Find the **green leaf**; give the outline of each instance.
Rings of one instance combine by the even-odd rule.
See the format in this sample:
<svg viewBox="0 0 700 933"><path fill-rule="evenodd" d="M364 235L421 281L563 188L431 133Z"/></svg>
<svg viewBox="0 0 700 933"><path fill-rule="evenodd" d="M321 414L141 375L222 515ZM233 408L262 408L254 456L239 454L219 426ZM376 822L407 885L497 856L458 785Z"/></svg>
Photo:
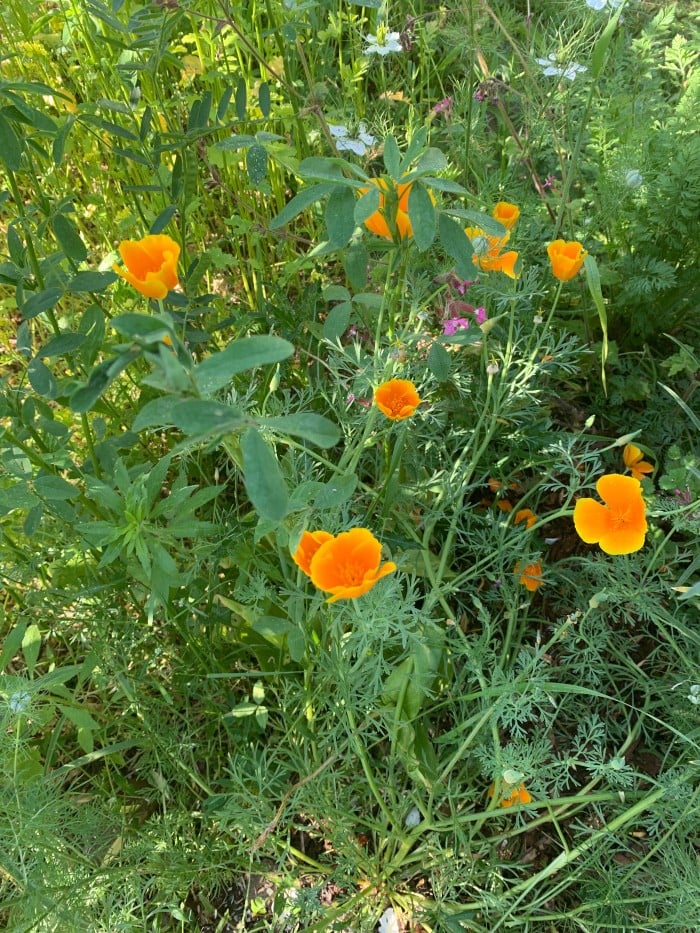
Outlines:
<svg viewBox="0 0 700 933"><path fill-rule="evenodd" d="M250 183L256 187L265 179L267 171L268 155L267 151L264 146L257 143L248 148L246 154L246 166Z"/></svg>
<svg viewBox="0 0 700 933"><path fill-rule="evenodd" d="M597 310L602 333L601 364L601 379L604 391L607 396L606 374L605 367L608 354L608 341L607 314L602 292L599 271L594 257L588 252L584 260L584 267L590 293Z"/></svg>
<svg viewBox="0 0 700 933"><path fill-rule="evenodd" d="M367 191L355 202L353 211L355 225L360 226L379 209L380 203L380 191L376 185L370 185Z"/></svg>
<svg viewBox="0 0 700 933"><path fill-rule="evenodd" d="M451 366L451 356L441 344L434 342L431 347L427 358L428 367L436 379L441 382L445 382L449 377Z"/></svg>
<svg viewBox="0 0 700 933"><path fill-rule="evenodd" d="M63 333L49 340L37 353L37 359L41 359L55 357L59 357L72 352L79 348L86 340L85 336L77 333Z"/></svg>
<svg viewBox="0 0 700 933"><path fill-rule="evenodd" d="M177 207L174 205L169 205L160 213L149 229L149 234L154 235L161 233L165 228L173 217L177 212Z"/></svg>
<svg viewBox="0 0 700 933"><path fill-rule="evenodd" d="M246 116L247 100L247 91L245 79L241 77L238 82L235 93L235 108L237 117L240 122L244 121Z"/></svg>
<svg viewBox="0 0 700 933"><path fill-rule="evenodd" d="M455 261L456 273L460 278L469 279L477 278L477 271L472 262L473 250L469 240L461 225L444 213L440 213L438 221L439 237L441 245L447 254Z"/></svg>
<svg viewBox="0 0 700 933"><path fill-rule="evenodd" d="M168 327L161 318L132 312L118 315L111 320L111 326L119 333L131 339L142 338L148 338L157 333L168 332Z"/></svg>
<svg viewBox="0 0 700 933"><path fill-rule="evenodd" d="M260 425L276 432L281 435L290 435L302 437L318 447L327 448L336 445L340 439L340 430L333 422L321 415L313 413L299 413L297 414L259 419Z"/></svg>
<svg viewBox="0 0 700 933"><path fill-rule="evenodd" d="M40 359L34 359L28 364L27 371L27 375L30 383L35 392L39 395L50 400L56 399L58 392L58 384L50 370Z"/></svg>
<svg viewBox="0 0 700 933"><path fill-rule="evenodd" d="M323 324L322 332L324 339L334 343L344 334L349 325L352 309L352 305L350 301L344 301L335 305L328 314Z"/></svg>
<svg viewBox="0 0 700 933"><path fill-rule="evenodd" d="M66 214L60 213L55 216L52 221L53 230L57 240L66 257L74 262L79 263L84 261L87 257L87 249L79 234L77 228L71 219Z"/></svg>
<svg viewBox="0 0 700 933"><path fill-rule="evenodd" d="M344 252L343 259L344 268L350 285L354 290L360 291L366 287L369 259L369 254L367 249L361 242L357 242L350 245L350 247ZM357 223L357 215L355 217Z"/></svg>
<svg viewBox="0 0 700 933"><path fill-rule="evenodd" d="M350 240L355 228L354 210L355 206L355 197L353 189L345 187L335 187L331 193L327 203L325 217L329 241L335 248L343 248Z"/></svg>
<svg viewBox="0 0 700 933"><path fill-rule="evenodd" d="M20 308L25 319L31 319L48 310L54 307L63 295L64 293L63 289L55 287L50 287L32 295L22 304Z"/></svg>
<svg viewBox="0 0 700 933"><path fill-rule="evenodd" d="M162 396L148 402L140 409L133 422L132 429L137 433L145 428L155 426L159 428L170 426L175 426L174 410L183 400L175 396Z"/></svg>
<svg viewBox="0 0 700 933"><path fill-rule="evenodd" d="M4 639L0 651L0 672L4 671L5 667L15 656L20 649L27 627L27 622L20 622L12 628Z"/></svg>
<svg viewBox="0 0 700 933"><path fill-rule="evenodd" d="M189 399L180 401L172 407L170 415L173 425L188 435L195 436L209 434L223 435L239 430L246 423L244 413L239 409L221 402L207 399ZM135 430L138 420L138 416L134 424Z"/></svg>
<svg viewBox="0 0 700 933"><path fill-rule="evenodd" d="M417 247L422 252L428 249L434 241L436 230L436 210L428 192L421 184L414 184L410 191L408 201L408 213Z"/></svg>
<svg viewBox="0 0 700 933"><path fill-rule="evenodd" d="M597 40L592 53L590 63L590 73L593 79L597 79L601 72L604 64L606 53L613 35L617 27L618 22L627 4L623 3L616 11L614 15L611 17L603 31Z"/></svg>
<svg viewBox="0 0 700 933"><path fill-rule="evenodd" d="M72 484L58 475L47 474L37 476L34 485L37 493L43 498L51 500L59 500L63 501L75 498L80 495L80 491Z"/></svg>
<svg viewBox="0 0 700 933"><path fill-rule="evenodd" d="M249 428L244 434L241 440L241 447L243 455L244 482L247 493L252 505L261 517L276 522L281 522L286 515L288 504L288 495L285 483L275 455L268 445L254 428Z"/></svg>
<svg viewBox="0 0 700 933"><path fill-rule="evenodd" d="M93 717L85 710L79 707L69 707L58 703L58 708L67 719L79 728L95 731L99 729L99 725Z"/></svg>
<svg viewBox="0 0 700 933"><path fill-rule="evenodd" d="M21 164L21 160L23 149L23 142L18 136L10 122L0 113L0 159L9 171L19 171Z"/></svg>
<svg viewBox="0 0 700 933"><path fill-rule="evenodd" d="M302 160L298 169L298 174L303 178L308 178L316 180L344 184L353 186L344 173L344 169L350 168L347 162L339 158L315 157L309 157Z"/></svg>
<svg viewBox="0 0 700 933"><path fill-rule="evenodd" d="M399 182L401 178L401 154L396 139L391 135L387 135L384 140L384 146L383 157L384 165L388 174L395 182Z"/></svg>
<svg viewBox="0 0 700 933"><path fill-rule="evenodd" d="M318 184L304 189L292 198L279 213L279 214L270 221L269 226L271 230L279 228L287 224L310 206L334 190L335 186L331 184Z"/></svg>
<svg viewBox="0 0 700 933"><path fill-rule="evenodd" d="M337 476L327 482L315 495L313 504L315 509L321 510L328 509L338 509L350 499L354 492L357 486L358 480L355 474L342 475Z"/></svg>
<svg viewBox="0 0 700 933"><path fill-rule="evenodd" d="M41 634L38 625L32 623L26 628L21 642L22 652L29 674L33 676L41 647Z"/></svg>
<svg viewBox="0 0 700 933"><path fill-rule="evenodd" d="M131 362L141 355L139 350L126 352L116 358L104 361L94 368L89 377L87 384L77 389L71 396L70 405L72 410L81 413L87 412L95 403L123 369L127 367Z"/></svg>
<svg viewBox="0 0 700 933"><path fill-rule="evenodd" d="M73 293L101 292L104 291L117 280L118 276L112 272L102 272L90 271L79 272L68 282L68 290Z"/></svg>
<svg viewBox="0 0 700 933"><path fill-rule="evenodd" d="M441 150L436 148L430 147L421 154L412 170L411 175L415 173L425 174L426 172L437 173L445 170L448 166L447 159Z"/></svg>
<svg viewBox="0 0 700 933"><path fill-rule="evenodd" d="M200 392L205 395L211 394L228 384L233 376L259 366L277 363L292 355L294 351L293 345L284 339L271 335L257 335L233 341L223 350L207 358L194 369L194 377Z"/></svg>
<svg viewBox="0 0 700 933"><path fill-rule="evenodd" d="M261 111L265 119L269 118L271 107L270 90L268 82L262 82L259 87L258 92L258 103Z"/></svg>

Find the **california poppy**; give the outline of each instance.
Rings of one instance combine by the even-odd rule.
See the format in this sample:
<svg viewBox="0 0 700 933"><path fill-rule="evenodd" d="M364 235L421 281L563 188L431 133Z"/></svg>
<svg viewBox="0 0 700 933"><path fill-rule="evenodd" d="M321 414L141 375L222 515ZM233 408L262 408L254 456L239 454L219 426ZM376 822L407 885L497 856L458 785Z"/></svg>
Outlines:
<svg viewBox="0 0 700 933"><path fill-rule="evenodd" d="M355 528L323 542L310 559L309 574L314 585L324 591L332 594L327 602L331 603L341 599L355 598L369 591L379 579L396 570L396 565L390 560L381 565L381 544L367 528Z"/></svg>
<svg viewBox="0 0 700 933"><path fill-rule="evenodd" d="M470 227L465 229L466 234L471 242L474 253L472 260L475 266L484 271L499 271L514 279L517 277L514 268L518 258L518 252L510 250L503 253L503 248L507 244L510 235L507 231L503 237L492 236L484 232L481 228Z"/></svg>
<svg viewBox="0 0 700 933"><path fill-rule="evenodd" d="M508 230L512 229L519 218L520 212L519 208L515 205L508 202L501 201L496 204L492 214L492 216Z"/></svg>
<svg viewBox="0 0 700 933"><path fill-rule="evenodd" d="M392 420L401 420L412 416L421 401L414 384L410 380L395 379L382 383L374 392L374 399L381 412Z"/></svg>
<svg viewBox="0 0 700 933"><path fill-rule="evenodd" d="M653 472L654 466L643 459L643 452L635 445L631 444L627 444L624 449L623 454L623 459L626 467L635 479L642 480L645 474Z"/></svg>
<svg viewBox="0 0 700 933"><path fill-rule="evenodd" d="M517 562L514 568L514 573L519 576L519 583L524 586L528 591L533 592L543 585L542 572L542 568L540 562L534 562L525 566L521 571L520 562Z"/></svg>
<svg viewBox="0 0 700 933"><path fill-rule="evenodd" d="M516 525L524 521L526 524L526 528L529 529L535 525L537 521L537 516L529 509L521 509L516 512L514 520L514 524Z"/></svg>
<svg viewBox="0 0 700 933"><path fill-rule="evenodd" d="M579 272L583 265L587 252L579 241L566 241L559 239L550 243L547 248L554 276L561 281L569 281Z"/></svg>
<svg viewBox="0 0 700 933"><path fill-rule="evenodd" d="M304 531L297 548L293 556L293 560L297 565L307 576L310 575L310 568L311 560L323 543L329 540L333 539L334 535L322 530L312 532Z"/></svg>
<svg viewBox="0 0 700 933"><path fill-rule="evenodd" d="M125 240L120 243L119 249L125 268L115 264L112 268L119 275L128 281L135 289L148 298L164 299L170 289L174 288L178 283L177 265L181 247L166 234L148 235L137 241Z"/></svg>
<svg viewBox="0 0 700 933"><path fill-rule="evenodd" d="M533 799L523 783L516 785L511 785L504 781L501 785L501 791L500 806L503 808L508 808L514 805L521 804L529 804ZM495 792L495 783L491 783L488 793L489 798L492 798Z"/></svg>
<svg viewBox="0 0 700 933"><path fill-rule="evenodd" d="M647 527L644 501L638 479L617 474L608 474L600 478L595 486L604 505L591 498L582 498L576 502L573 518L576 531L585 543L597 543L606 554L617 555L635 552L643 546Z"/></svg>

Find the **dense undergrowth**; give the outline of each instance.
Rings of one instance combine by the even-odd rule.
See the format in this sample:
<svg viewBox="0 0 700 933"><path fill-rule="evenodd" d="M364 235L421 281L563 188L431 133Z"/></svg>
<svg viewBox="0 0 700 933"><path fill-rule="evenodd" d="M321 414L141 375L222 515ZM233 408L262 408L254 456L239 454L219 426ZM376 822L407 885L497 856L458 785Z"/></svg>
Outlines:
<svg viewBox="0 0 700 933"><path fill-rule="evenodd" d="M0 925L11 931L213 930L490 931L692 930L700 927L698 864L700 727L698 341L700 174L700 17L690 4L627 0L562 0L446 3L309 0L138 2L131 0L8 1L0 11L0 342L3 358L0 404L0 593Z"/></svg>

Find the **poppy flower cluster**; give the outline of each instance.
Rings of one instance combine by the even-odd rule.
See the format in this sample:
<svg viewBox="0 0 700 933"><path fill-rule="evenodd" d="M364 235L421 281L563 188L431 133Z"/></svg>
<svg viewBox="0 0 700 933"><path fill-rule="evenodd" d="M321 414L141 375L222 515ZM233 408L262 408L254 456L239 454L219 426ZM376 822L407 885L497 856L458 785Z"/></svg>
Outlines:
<svg viewBox="0 0 700 933"><path fill-rule="evenodd" d="M524 805L532 802L532 798L524 783L516 785L511 785L506 782L502 782L501 789L501 794L499 804L502 808L507 808L519 804ZM495 791L495 783L492 783L488 792L488 797L493 798Z"/></svg>
<svg viewBox="0 0 700 933"><path fill-rule="evenodd" d="M374 391L374 400L381 412L388 418L392 420L403 420L413 415L421 401L415 386L410 380L394 379L383 383Z"/></svg>
<svg viewBox="0 0 700 933"><path fill-rule="evenodd" d="M146 236L139 240L125 240L120 243L118 249L125 266L113 265L113 271L126 280L145 297L162 300L178 283L177 265L181 247L170 237L164 234Z"/></svg>
<svg viewBox="0 0 700 933"><path fill-rule="evenodd" d="M400 240L408 239L413 236L413 229L408 213L408 202L413 183L396 183L385 178L372 178L369 183L380 190L380 201L378 209L364 221L365 226L377 236L390 240L394 239L387 215L388 210L396 210L392 218L395 231ZM360 195L364 195L372 189L363 186L360 190ZM435 197L429 192L430 199L435 203Z"/></svg>
<svg viewBox="0 0 700 933"><path fill-rule="evenodd" d="M573 519L576 531L583 541L590 544L598 544L605 553L612 555L633 553L643 546L647 529L645 506L640 483L637 477L609 474L601 477L596 484L598 495L603 500L602 504L591 498L581 498L576 502Z"/></svg>
<svg viewBox="0 0 700 933"><path fill-rule="evenodd" d="M342 599L354 599L369 591L383 577L397 569L395 563L388 561L381 563L381 544L367 528L354 528L335 536L325 531L305 531L293 556L294 561L318 589L331 594L327 602L332 603Z"/></svg>
<svg viewBox="0 0 700 933"><path fill-rule="evenodd" d="M509 239L511 231L518 219L520 212L517 206L508 202L498 202L491 215L507 229L503 237L489 235L479 227L467 227L465 232L471 242L474 252L472 260L475 266L483 271L499 271L511 278L516 279L515 265L518 259L518 252L510 250L503 251Z"/></svg>

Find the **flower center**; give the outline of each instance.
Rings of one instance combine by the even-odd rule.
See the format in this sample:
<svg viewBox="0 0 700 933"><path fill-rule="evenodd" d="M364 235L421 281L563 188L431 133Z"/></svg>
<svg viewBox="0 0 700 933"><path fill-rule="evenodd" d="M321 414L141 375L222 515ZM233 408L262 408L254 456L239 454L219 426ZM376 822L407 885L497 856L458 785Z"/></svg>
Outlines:
<svg viewBox="0 0 700 933"><path fill-rule="evenodd" d="M366 568L356 561L352 561L345 563L339 567L339 575L345 586L359 586L363 581Z"/></svg>
<svg viewBox="0 0 700 933"><path fill-rule="evenodd" d="M610 510L609 524L612 530L617 531L624 529L630 522L629 511L617 509L618 510Z"/></svg>

